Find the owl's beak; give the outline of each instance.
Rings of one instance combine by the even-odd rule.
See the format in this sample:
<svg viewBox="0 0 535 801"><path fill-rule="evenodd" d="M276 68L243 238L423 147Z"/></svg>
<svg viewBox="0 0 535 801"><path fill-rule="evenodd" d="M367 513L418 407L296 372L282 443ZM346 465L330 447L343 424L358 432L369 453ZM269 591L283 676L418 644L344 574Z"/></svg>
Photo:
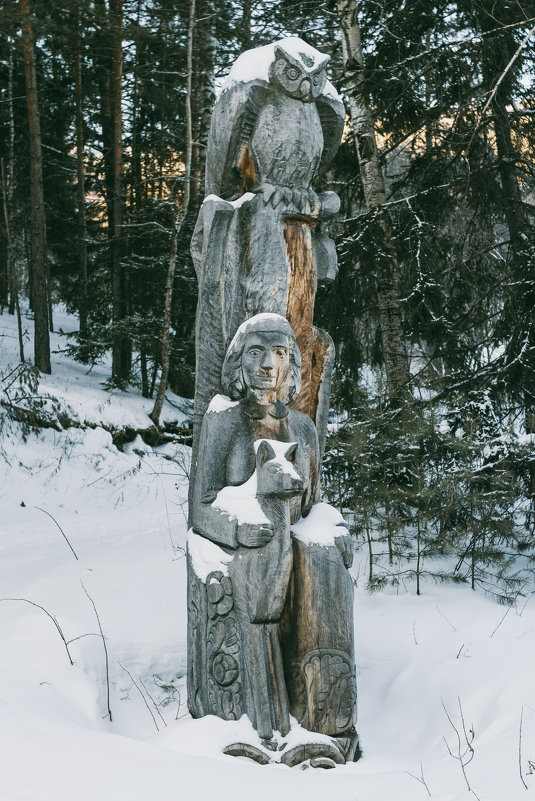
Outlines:
<svg viewBox="0 0 535 801"><path fill-rule="evenodd" d="M310 101L312 98L312 85L310 79L305 78L300 85L300 89L301 99L306 102Z"/></svg>

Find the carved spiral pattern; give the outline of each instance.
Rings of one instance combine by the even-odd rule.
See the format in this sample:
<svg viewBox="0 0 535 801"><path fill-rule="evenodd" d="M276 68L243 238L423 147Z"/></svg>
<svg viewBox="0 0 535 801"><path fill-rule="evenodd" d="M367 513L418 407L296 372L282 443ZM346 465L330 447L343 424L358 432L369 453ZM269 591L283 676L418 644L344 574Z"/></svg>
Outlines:
<svg viewBox="0 0 535 801"><path fill-rule="evenodd" d="M242 713L240 697L239 664L238 660L239 644L234 605L231 580L220 571L214 571L208 575L206 582L208 621L207 632L207 653L209 668L207 681L210 706L212 713L228 720L238 720Z"/></svg>

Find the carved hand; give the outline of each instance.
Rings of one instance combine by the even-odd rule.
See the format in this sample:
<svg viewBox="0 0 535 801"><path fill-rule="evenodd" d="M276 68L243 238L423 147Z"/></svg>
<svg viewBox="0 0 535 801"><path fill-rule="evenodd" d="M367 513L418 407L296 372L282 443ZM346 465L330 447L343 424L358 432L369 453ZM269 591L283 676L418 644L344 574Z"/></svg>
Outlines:
<svg viewBox="0 0 535 801"><path fill-rule="evenodd" d="M273 527L269 524L263 524L241 523L237 528L237 538L238 544L248 548L253 548L260 547L268 543L273 538Z"/></svg>
<svg viewBox="0 0 535 801"><path fill-rule="evenodd" d="M353 562L354 547L353 540L351 536L343 524L339 524L340 535L336 537L335 542L342 556L345 567L349 569Z"/></svg>

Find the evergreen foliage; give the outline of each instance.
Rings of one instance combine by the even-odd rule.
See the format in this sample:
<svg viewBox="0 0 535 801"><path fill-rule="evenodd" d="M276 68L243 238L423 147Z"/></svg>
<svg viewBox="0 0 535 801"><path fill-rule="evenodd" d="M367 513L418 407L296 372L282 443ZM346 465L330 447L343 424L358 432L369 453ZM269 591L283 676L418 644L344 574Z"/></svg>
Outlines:
<svg viewBox="0 0 535 801"><path fill-rule="evenodd" d="M315 320L333 336L337 349L336 423L328 446L324 470L328 494L350 516L356 538L369 550L369 586L412 581L421 592L423 576L466 582L504 598L513 598L532 574L535 525L535 355L534 109L535 3L479 0L416 2L362 0L357 7L364 57L363 78L374 121L387 192L385 207L398 267L398 293L412 376L409 396L394 404L387 393L377 293L385 229L377 210L367 210L350 125L330 173L318 177L317 189L335 189L342 198L341 215L330 227L338 242L339 274L333 284L318 289ZM160 368L165 289L173 225L185 198L187 47L189 4L183 0L52 0L32 6L42 145L42 161L51 300L80 315L80 330L71 332L71 347L81 361L91 364L121 341L127 358L114 383L137 385L145 397L153 396ZM179 238L172 307L169 384L177 394L193 395L196 282L188 244L202 198L205 145L216 86L240 51L288 34L299 35L331 56L330 73L339 89L344 83L337 3L279 0L262 3L197 0L192 81L193 145L189 211ZM16 0L0 0L0 146L7 206L0 215L0 310L14 313L16 291L31 297L30 156L20 12ZM114 181L113 45L119 41L122 56L120 194ZM121 311L117 313L115 275L121 274ZM120 211L119 231L112 230L115 209ZM82 180L77 161L78 149L82 154ZM122 25L119 31L117 9L122 5Z"/></svg>

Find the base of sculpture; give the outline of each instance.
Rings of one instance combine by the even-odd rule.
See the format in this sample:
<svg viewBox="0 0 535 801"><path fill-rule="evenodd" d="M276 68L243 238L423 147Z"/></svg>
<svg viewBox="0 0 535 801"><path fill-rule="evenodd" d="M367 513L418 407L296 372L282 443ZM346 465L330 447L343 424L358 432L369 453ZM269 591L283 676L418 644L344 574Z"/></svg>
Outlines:
<svg viewBox="0 0 535 801"><path fill-rule="evenodd" d="M307 732L292 718L292 726L287 736L283 737L278 733L269 741L264 740L259 744L242 741L231 743L222 749L224 754L231 756L251 759L261 765L274 764L283 764L289 767L304 766L327 769L353 761L358 761L361 755L358 735L354 729L343 737L322 737L321 740L315 739L307 742Z"/></svg>

